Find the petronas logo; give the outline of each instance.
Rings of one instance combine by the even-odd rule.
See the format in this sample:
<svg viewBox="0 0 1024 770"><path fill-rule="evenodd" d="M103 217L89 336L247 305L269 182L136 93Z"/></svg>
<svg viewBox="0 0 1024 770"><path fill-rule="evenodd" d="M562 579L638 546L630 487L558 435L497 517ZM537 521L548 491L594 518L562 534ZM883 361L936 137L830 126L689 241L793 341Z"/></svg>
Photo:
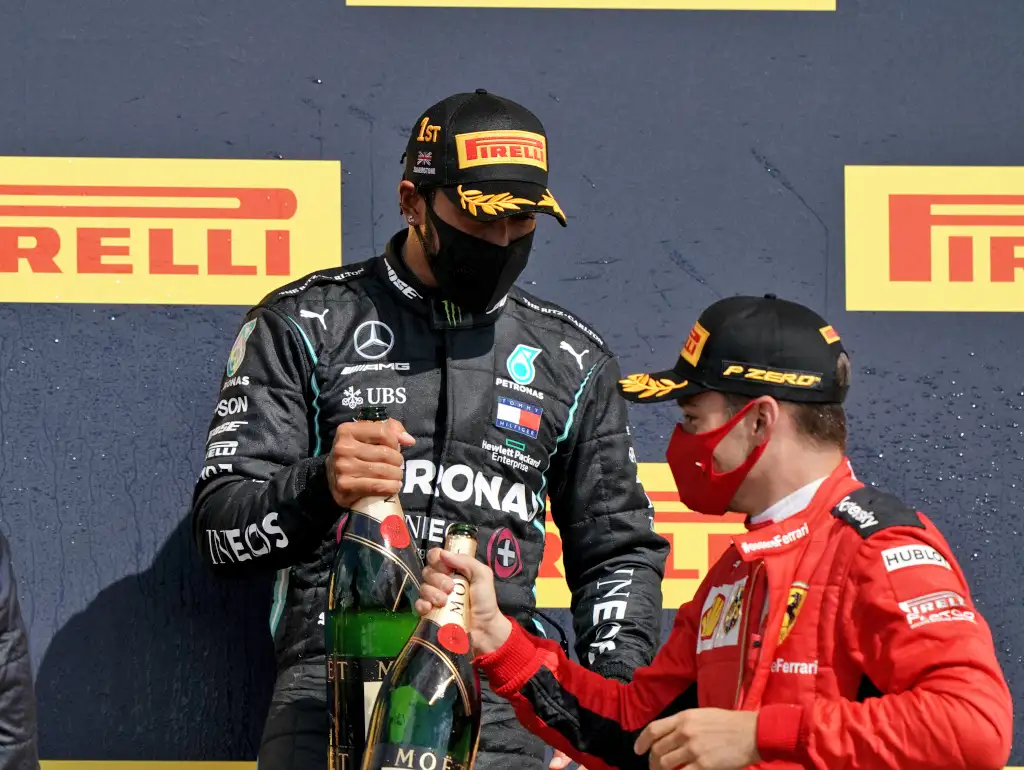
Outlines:
<svg viewBox="0 0 1024 770"><path fill-rule="evenodd" d="M462 313L461 308L450 301L444 299L442 302L445 312L446 320L449 326L456 326L462 321Z"/></svg>
<svg viewBox="0 0 1024 770"><path fill-rule="evenodd" d="M508 373L517 384L528 385L532 383L536 375L534 360L542 353L541 349L519 344L508 357L506 363Z"/></svg>

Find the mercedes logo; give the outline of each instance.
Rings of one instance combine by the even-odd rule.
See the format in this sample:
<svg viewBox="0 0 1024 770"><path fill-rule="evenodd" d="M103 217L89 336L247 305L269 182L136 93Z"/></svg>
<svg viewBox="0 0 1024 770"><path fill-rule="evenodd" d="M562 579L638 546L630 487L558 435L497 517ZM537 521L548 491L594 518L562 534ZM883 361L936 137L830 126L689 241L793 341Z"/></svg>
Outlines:
<svg viewBox="0 0 1024 770"><path fill-rule="evenodd" d="M390 327L379 321L367 321L358 326L354 335L354 346L357 353L365 359L374 360L384 357L392 348L394 344L394 335Z"/></svg>

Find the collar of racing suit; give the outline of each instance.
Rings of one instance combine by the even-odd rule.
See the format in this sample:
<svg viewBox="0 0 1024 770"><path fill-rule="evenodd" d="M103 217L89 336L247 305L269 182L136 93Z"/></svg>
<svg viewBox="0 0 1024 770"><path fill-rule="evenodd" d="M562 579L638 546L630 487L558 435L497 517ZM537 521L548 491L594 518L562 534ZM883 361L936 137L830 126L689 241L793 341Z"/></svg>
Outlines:
<svg viewBox="0 0 1024 770"><path fill-rule="evenodd" d="M779 522L805 509L810 503L818 489L827 477L822 477L807 484L786 496L756 515L750 517L746 527L751 528L773 522Z"/></svg>
<svg viewBox="0 0 1024 770"><path fill-rule="evenodd" d="M749 519L745 522L748 531L732 538L743 561L753 561L769 554L781 554L798 546L799 541L810 534L825 519L830 517L833 506L846 494L862 485L856 477L849 459L844 457L837 465L830 475L819 483L811 498L804 507L783 518L756 524ZM778 544L767 549L764 544L776 536Z"/></svg>
<svg viewBox="0 0 1024 770"><path fill-rule="evenodd" d="M493 325L500 316L507 301L507 294L490 312L475 314L469 312L449 301L440 298L436 289L425 286L406 265L402 257L402 250L408 236L408 230L402 230L395 234L390 240L383 255L376 260L376 268L382 281L398 296L405 306L429 319L433 329L475 328Z"/></svg>

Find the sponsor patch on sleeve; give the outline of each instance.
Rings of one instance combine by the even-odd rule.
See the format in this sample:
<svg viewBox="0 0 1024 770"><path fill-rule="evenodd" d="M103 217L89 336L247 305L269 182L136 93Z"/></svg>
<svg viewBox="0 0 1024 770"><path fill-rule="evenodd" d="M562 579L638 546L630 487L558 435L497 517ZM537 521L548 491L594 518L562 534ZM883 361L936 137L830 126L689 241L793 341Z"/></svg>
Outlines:
<svg viewBox="0 0 1024 770"><path fill-rule="evenodd" d="M736 646L739 642L740 618L747 577L736 582L712 588L705 600L699 625L699 634L697 642L697 654L721 647Z"/></svg>
<svg viewBox="0 0 1024 770"><path fill-rule="evenodd" d="M933 623L956 622L967 622L976 623L976 615L962 595L952 591L943 591L935 592L898 603L899 607L905 614L907 622L911 629L916 629Z"/></svg>
<svg viewBox="0 0 1024 770"><path fill-rule="evenodd" d="M253 319L243 325L237 335L229 355L229 359L226 368L226 374L228 378L233 377L238 371L244 359L246 352L246 344L256 325L258 319Z"/></svg>
<svg viewBox="0 0 1024 770"><path fill-rule="evenodd" d="M909 567L922 566L928 565L942 567L948 570L952 569L948 561L941 553L931 546L921 543L914 543L886 549L880 552L886 571L891 572Z"/></svg>
<svg viewBox="0 0 1024 770"><path fill-rule="evenodd" d="M874 488L865 486L852 492L843 498L832 510L833 516L844 521L854 529L861 537L866 538L882 530L898 526L903 526L924 529L925 525L916 510L905 505L898 498Z"/></svg>

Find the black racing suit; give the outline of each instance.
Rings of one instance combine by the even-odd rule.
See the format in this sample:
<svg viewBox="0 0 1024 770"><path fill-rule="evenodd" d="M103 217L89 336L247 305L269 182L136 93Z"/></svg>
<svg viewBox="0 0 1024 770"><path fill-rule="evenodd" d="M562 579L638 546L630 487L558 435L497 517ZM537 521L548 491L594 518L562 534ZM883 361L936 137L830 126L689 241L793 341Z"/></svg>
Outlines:
<svg viewBox="0 0 1024 770"><path fill-rule="evenodd" d="M605 675L628 681L634 668L650 663L660 639L661 585L669 544L653 531L653 508L639 481L627 425L626 405L615 390L620 368L600 337L564 310L514 289L496 311L475 317L431 295L401 262L405 232L394 236L384 255L355 265L317 272L270 294L247 315L229 359L210 430L205 464L193 500L194 537L204 558L219 574L242 575L278 570L271 621L279 672L260 750L259 770L325 768L327 750L324 615L336 524L342 512L331 497L324 466L338 425L354 418L360 406L381 404L417 439L414 447L404 449L404 484L400 498L413 535L422 549L441 544L447 522L466 521L478 526L479 556L494 569L501 609L530 626L536 580L542 560L546 498L562 538L565 575L571 592L577 655L584 664ZM495 697L484 681L484 711L478 768L542 768L543 744L520 727L507 703Z"/></svg>
<svg viewBox="0 0 1024 770"><path fill-rule="evenodd" d="M8 540L0 533L0 770L38 770L37 710L29 651L28 636L21 612Z"/></svg>

